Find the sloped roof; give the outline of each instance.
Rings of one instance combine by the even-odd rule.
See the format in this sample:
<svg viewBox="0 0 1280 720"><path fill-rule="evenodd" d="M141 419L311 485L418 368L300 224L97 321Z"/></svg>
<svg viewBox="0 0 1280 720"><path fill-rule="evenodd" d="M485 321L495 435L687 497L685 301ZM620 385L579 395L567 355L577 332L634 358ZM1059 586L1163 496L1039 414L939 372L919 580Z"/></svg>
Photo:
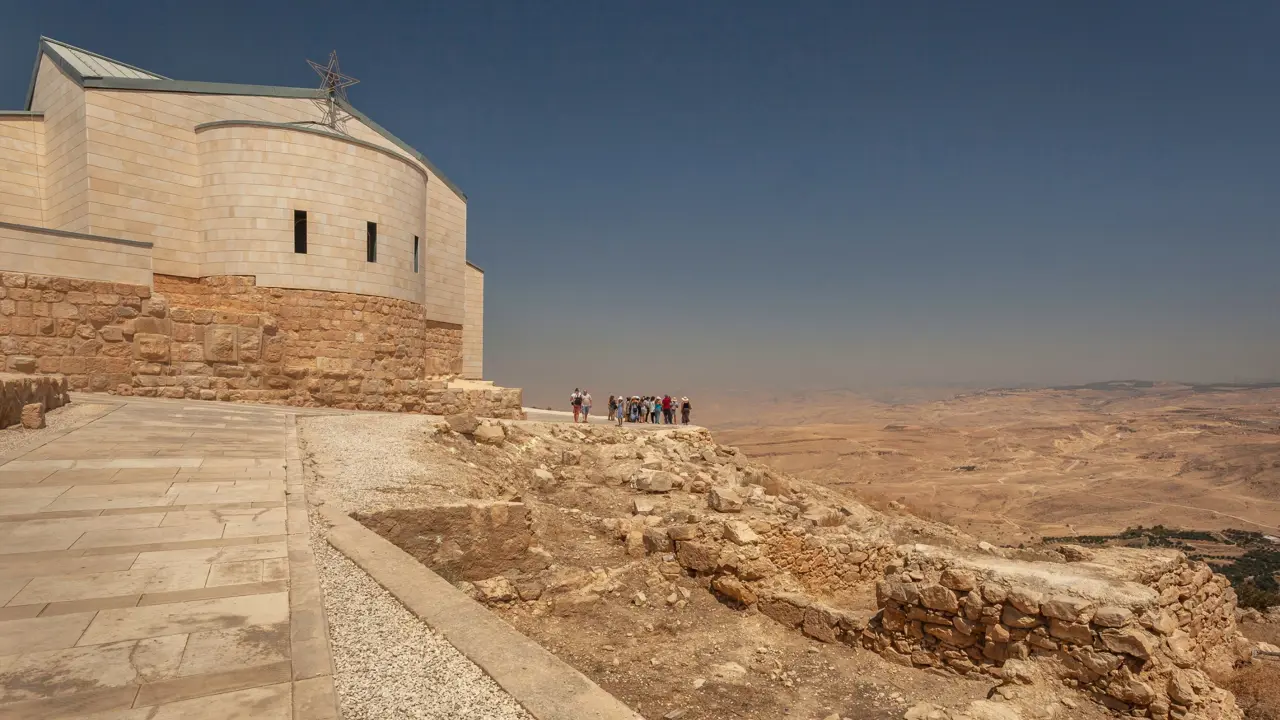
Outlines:
<svg viewBox="0 0 1280 720"><path fill-rule="evenodd" d="M164 80L169 78L103 56L47 37L41 37L41 43L58 58L71 66L83 78L122 78Z"/></svg>
<svg viewBox="0 0 1280 720"><path fill-rule="evenodd" d="M219 95L240 95L293 98L315 98L317 93L316 88L300 88L192 81L179 81L49 38L41 36L26 101L26 110L31 109L41 58L47 55L64 72L83 88ZM340 99L338 105L370 128L421 162L442 182L466 202L467 195L450 180L423 154L381 126L350 104Z"/></svg>

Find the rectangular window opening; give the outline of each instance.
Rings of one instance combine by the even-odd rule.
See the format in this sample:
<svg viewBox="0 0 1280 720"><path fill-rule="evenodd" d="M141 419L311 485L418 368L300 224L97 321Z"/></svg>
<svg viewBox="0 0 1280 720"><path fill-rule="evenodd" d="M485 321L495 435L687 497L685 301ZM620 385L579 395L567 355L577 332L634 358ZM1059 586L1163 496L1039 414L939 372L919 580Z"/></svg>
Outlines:
<svg viewBox="0 0 1280 720"><path fill-rule="evenodd" d="M377 224L374 222L367 222L367 262L373 263L377 261Z"/></svg>
<svg viewBox="0 0 1280 720"><path fill-rule="evenodd" d="M307 254L307 212L302 210L294 210L294 253Z"/></svg>
<svg viewBox="0 0 1280 720"><path fill-rule="evenodd" d="M415 273L419 272L419 236L414 236L413 241L413 270Z"/></svg>

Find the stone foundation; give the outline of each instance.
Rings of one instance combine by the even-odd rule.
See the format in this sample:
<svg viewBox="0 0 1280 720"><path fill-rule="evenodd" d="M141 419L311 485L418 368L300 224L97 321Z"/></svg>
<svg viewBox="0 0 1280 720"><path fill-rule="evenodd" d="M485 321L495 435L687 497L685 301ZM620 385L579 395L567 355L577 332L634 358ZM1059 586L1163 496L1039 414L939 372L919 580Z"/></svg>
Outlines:
<svg viewBox="0 0 1280 720"><path fill-rule="evenodd" d="M66 378L58 375L23 375L0 373L0 429L20 424L23 419L24 406L41 405L44 411L55 409L69 403Z"/></svg>
<svg viewBox="0 0 1280 720"><path fill-rule="evenodd" d="M439 414L464 411L503 417L522 417L519 390L496 389L485 394L450 390L447 381L462 371L462 327L428 320L421 306L407 301L345 293L257 287L253 277L223 276L194 279L154 275L155 287L12 273L0 275L0 363L13 373L63 373L70 389L154 397L253 402Z"/></svg>
<svg viewBox="0 0 1280 720"><path fill-rule="evenodd" d="M791 520L738 516L739 509L678 526L654 527L650 516L605 521L604 530L615 533L633 554L670 553L669 573L702 576L712 591L736 606L755 609L779 623L818 640L864 647L906 667L989 674L1013 683L1034 672L1089 694L1099 703L1124 714L1159 719L1241 718L1232 695L1209 678L1249 659L1249 644L1235 629L1235 594L1225 577L1175 551L1121 548L1065 552L1078 562L1028 561L921 545L897 546L847 531L853 521L846 511L815 507L807 511L792 506ZM750 507L759 490L747 487L708 496L710 506ZM861 609L858 598L874 581L877 611Z"/></svg>
<svg viewBox="0 0 1280 720"><path fill-rule="evenodd" d="M905 666L943 668L962 673L993 670L1011 661L1035 660L1066 684L1083 690L1114 711L1154 718L1241 718L1231 694L1215 686L1205 672L1228 672L1236 661L1248 660L1249 644L1235 629L1235 595L1226 578L1172 550L1107 549L1090 552L1086 561L1063 563L1014 561L992 556L966 556L926 546L913 546L877 585L878 615L863 634L863 645Z"/></svg>

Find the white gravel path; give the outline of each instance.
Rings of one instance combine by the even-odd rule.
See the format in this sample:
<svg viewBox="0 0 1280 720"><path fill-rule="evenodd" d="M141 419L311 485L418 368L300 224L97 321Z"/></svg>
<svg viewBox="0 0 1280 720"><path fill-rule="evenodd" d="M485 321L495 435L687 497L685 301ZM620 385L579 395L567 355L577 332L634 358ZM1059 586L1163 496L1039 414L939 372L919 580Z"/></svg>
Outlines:
<svg viewBox="0 0 1280 720"><path fill-rule="evenodd" d="M320 530L313 530L312 545L321 582L335 668L335 682L344 720L441 719L473 718L479 720L531 720L530 716L486 674L410 612L362 570L320 537ZM319 517L312 516L311 528L320 527Z"/></svg>
<svg viewBox="0 0 1280 720"><path fill-rule="evenodd" d="M313 513L311 542L322 588L335 668L335 685L345 720L433 719L531 720L531 716L488 676L323 538L320 518ZM305 474L309 494L318 491L328 502L363 509L386 505L396 497L394 490L421 483L424 477L439 471L409 457L409 452L386 452L388 436L409 439L431 420L418 416L381 416L376 423L357 416L299 418L299 435L308 465Z"/></svg>

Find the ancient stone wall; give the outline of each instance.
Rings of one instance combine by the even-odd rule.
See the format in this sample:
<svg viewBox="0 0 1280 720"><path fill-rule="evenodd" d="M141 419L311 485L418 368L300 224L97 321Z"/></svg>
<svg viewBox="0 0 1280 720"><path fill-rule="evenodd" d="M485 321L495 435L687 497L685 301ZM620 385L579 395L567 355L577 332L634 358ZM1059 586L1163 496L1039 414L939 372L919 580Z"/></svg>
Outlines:
<svg viewBox="0 0 1280 720"><path fill-rule="evenodd" d="M1099 702L1115 710L1153 718L1239 718L1232 696L1213 684L1204 671L1226 671L1248 651L1248 643L1235 631L1235 596L1227 580L1203 563L1189 561L1179 553L1148 553L1129 559L1119 550L1104 562L1052 566L1047 563L971 563L945 553L908 551L877 586L877 601L881 610L862 637L865 646L905 666L946 668L961 673L992 670L1012 660L1042 660L1062 682L1090 693Z"/></svg>
<svg viewBox="0 0 1280 720"><path fill-rule="evenodd" d="M39 375L35 376L0 373L0 429L18 424L22 419L22 414L25 406L36 404L42 406L43 411L55 409L70 402L67 392L67 385L65 377L54 375Z"/></svg>
<svg viewBox="0 0 1280 720"><path fill-rule="evenodd" d="M0 275L0 362L12 373L64 373L70 389L156 397L238 401L441 414L464 411L503 417L521 417L519 390L465 391L448 389L447 380L461 371L461 326L426 320L422 306L401 300L345 293L257 287L252 277L224 276L195 279L155 275L155 288L18 273Z"/></svg>

